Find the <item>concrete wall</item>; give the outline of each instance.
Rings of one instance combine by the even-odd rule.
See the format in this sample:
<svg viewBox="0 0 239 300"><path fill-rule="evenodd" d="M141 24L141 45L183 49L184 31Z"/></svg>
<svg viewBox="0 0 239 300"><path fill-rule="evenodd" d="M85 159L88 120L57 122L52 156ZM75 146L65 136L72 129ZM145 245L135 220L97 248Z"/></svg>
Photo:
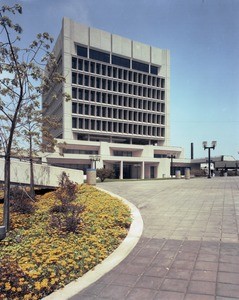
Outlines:
<svg viewBox="0 0 239 300"><path fill-rule="evenodd" d="M83 171L79 170L65 169L65 168L50 166L46 164L34 164L34 175L35 185L55 187L58 187L59 177L64 170L71 180L80 184L84 182L83 175ZM18 160L11 160L11 182L15 183L30 184L30 169L29 162L22 162ZM0 181L4 181L4 159L0 159Z"/></svg>

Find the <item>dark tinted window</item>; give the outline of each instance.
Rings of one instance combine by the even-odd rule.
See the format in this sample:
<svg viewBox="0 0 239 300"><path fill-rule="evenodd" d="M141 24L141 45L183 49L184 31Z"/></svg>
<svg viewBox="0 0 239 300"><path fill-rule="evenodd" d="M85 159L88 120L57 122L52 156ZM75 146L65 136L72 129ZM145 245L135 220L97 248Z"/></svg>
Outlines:
<svg viewBox="0 0 239 300"><path fill-rule="evenodd" d="M146 64L136 61L132 61L132 68L139 71L146 72L148 73L149 71L149 66L150 65Z"/></svg>
<svg viewBox="0 0 239 300"><path fill-rule="evenodd" d="M151 66L151 74L159 75L158 74L158 67L154 66Z"/></svg>
<svg viewBox="0 0 239 300"><path fill-rule="evenodd" d="M77 59L74 57L72 57L72 67L73 69L77 69Z"/></svg>
<svg viewBox="0 0 239 300"><path fill-rule="evenodd" d="M109 64L110 60L110 55L107 53L106 53L99 51L91 49L90 50L90 58L93 59L98 60L104 62L108 62Z"/></svg>
<svg viewBox="0 0 239 300"><path fill-rule="evenodd" d="M124 67L130 68L130 60L125 58L120 57L115 55L112 55L112 64L113 64Z"/></svg>
<svg viewBox="0 0 239 300"><path fill-rule="evenodd" d="M85 57L87 57L87 48L86 47L78 46L77 47L77 55Z"/></svg>

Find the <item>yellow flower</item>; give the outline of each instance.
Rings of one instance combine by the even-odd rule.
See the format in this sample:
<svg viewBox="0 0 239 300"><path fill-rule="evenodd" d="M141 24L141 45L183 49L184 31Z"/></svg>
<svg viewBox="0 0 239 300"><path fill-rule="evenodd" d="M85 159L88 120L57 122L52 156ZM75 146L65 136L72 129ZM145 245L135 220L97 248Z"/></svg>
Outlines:
<svg viewBox="0 0 239 300"><path fill-rule="evenodd" d="M6 284L5 282L5 290L7 291L11 289L11 284L7 282Z"/></svg>
<svg viewBox="0 0 239 300"><path fill-rule="evenodd" d="M36 283L35 281L35 287L38 291L41 290L41 283L37 281Z"/></svg>

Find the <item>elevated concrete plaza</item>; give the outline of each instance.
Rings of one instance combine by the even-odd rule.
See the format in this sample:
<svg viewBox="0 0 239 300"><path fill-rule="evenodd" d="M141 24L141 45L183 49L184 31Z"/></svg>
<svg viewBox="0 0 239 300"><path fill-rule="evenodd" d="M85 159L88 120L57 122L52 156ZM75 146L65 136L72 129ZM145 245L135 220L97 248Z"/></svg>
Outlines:
<svg viewBox="0 0 239 300"><path fill-rule="evenodd" d="M140 209L144 223L144 230L141 238L131 253L117 266L94 283L70 299L74 300L79 299L133 299L137 300L166 299L195 299L206 300L239 299L239 242L238 238L239 214L239 177L218 177L210 179L204 178L186 180L173 180L118 182L98 184L100 187L126 198Z"/></svg>

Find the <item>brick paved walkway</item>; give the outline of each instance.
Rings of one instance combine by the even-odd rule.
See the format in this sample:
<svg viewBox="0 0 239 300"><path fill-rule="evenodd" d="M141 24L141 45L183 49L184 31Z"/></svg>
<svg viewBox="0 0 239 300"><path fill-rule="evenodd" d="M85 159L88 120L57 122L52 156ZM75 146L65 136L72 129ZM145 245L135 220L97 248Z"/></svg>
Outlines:
<svg viewBox="0 0 239 300"><path fill-rule="evenodd" d="M111 271L70 300L103 299L129 299L140 300L163 299L168 300L187 299L212 300L239 299L239 207L239 177L221 177L223 178L180 180L116 182L99 184L100 187L126 198L139 208L144 221L144 232L139 242L129 256Z"/></svg>

